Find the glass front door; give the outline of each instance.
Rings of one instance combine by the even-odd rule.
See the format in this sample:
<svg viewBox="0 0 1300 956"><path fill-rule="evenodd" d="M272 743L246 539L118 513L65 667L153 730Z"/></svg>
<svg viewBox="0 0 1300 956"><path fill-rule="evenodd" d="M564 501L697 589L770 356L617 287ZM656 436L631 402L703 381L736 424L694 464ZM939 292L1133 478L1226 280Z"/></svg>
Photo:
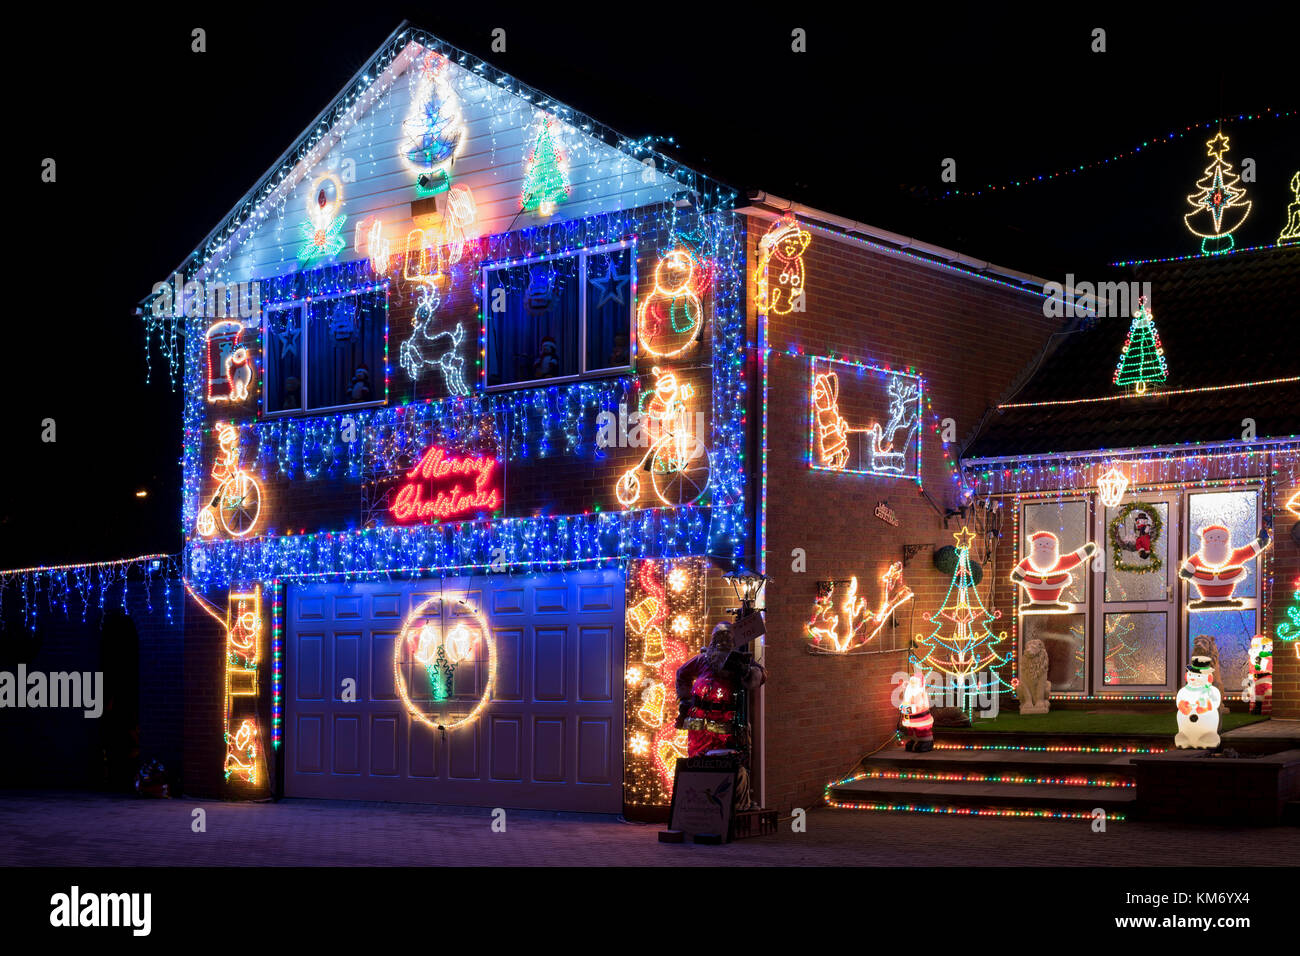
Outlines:
<svg viewBox="0 0 1300 956"><path fill-rule="evenodd" d="M1179 511L1177 497L1158 494L1141 494L1126 498L1112 508L1097 502L1095 537L1105 557L1096 591L1096 625L1092 629L1092 694L1172 692L1176 690L1179 664L1177 563L1179 554Z"/></svg>

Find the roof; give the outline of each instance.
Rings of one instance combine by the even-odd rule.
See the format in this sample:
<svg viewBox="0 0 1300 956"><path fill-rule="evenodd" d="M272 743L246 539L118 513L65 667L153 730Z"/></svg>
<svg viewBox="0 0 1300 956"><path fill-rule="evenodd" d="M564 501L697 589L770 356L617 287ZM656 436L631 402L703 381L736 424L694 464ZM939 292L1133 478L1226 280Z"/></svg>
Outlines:
<svg viewBox="0 0 1300 956"><path fill-rule="evenodd" d="M1300 298L1300 245L1257 251L1136 264L1128 278L1151 283L1151 312L1168 365L1168 379L1161 391L1142 396L1125 396L1112 380L1131 322L1120 317L1098 319L1055 338L1023 386L998 406L961 458L968 462L1033 455L1041 456L1230 441L1243 434L1243 419L1253 419L1259 440L1300 435L1300 351L1296 333Z"/></svg>
<svg viewBox="0 0 1300 956"><path fill-rule="evenodd" d="M633 140L427 32L403 21L340 91L187 257L173 271L189 279L210 258L236 242L255 224L258 207L289 181L296 166L312 158L315 152L326 146L335 127L349 122L369 108L392 80L391 72L396 65L404 69L412 42L447 57L451 61L481 76L612 147L623 151L640 161L653 156L657 170L682 183L683 189L697 193L697 203L704 208L731 205L737 196L736 190L650 146L651 139ZM155 292L142 298L141 306L153 300Z"/></svg>

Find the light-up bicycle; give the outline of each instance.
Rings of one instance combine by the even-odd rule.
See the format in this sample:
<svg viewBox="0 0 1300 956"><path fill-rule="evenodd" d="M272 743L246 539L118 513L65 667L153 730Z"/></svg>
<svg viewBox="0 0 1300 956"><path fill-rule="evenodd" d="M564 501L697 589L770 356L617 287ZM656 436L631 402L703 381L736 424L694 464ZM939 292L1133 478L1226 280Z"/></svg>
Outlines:
<svg viewBox="0 0 1300 956"><path fill-rule="evenodd" d="M650 472L655 493L664 504L673 507L690 504L700 499L708 488L711 472L711 461L708 449L686 424L687 402L695 392L690 384L678 385L674 373L656 368L651 371L657 376L655 390L644 412L663 432L650 446L639 462L620 476L616 485L616 497L624 508L631 508L639 501L642 492L639 472L645 470Z"/></svg>
<svg viewBox="0 0 1300 956"><path fill-rule="evenodd" d="M209 537L216 533L218 523L232 537L241 537L252 531L260 517L260 484L239 466L238 436L234 426L218 423L216 427L222 456L214 465L211 476L219 482L212 500L199 512L196 528L201 537Z"/></svg>

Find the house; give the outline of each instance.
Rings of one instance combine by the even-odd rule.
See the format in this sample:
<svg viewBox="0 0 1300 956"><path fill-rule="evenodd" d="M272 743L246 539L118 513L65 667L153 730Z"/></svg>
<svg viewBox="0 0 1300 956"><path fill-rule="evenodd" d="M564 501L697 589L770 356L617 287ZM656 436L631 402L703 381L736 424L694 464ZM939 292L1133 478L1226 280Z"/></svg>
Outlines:
<svg viewBox="0 0 1300 956"><path fill-rule="evenodd" d="M185 752L185 790L200 796L366 799L655 815L666 805L686 735L675 727L674 674L736 602L723 574L742 568L768 573L765 638L754 647L769 676L753 704L754 770L764 804L783 810L817 801L827 780L895 729L898 711L889 698L922 615L937 606L951 580L931 560L980 509L965 488L956 452L1063 323L1044 311L1045 281L760 192L737 193L419 30L403 25L142 308L184 394ZM851 587L858 596L840 616L832 606Z"/></svg>
<svg viewBox="0 0 1300 956"><path fill-rule="evenodd" d="M1300 248L1281 246L1272 249L1132 264L1124 276L1149 297L1133 313L1082 322L1050 344L1032 376L1003 400L961 460L977 496L1001 502L995 602L1010 612L1018 650L1039 639L1049 654L1053 698L1094 700L1171 699L1178 690L1198 640L1212 648L1223 696L1239 700L1251 668L1252 638L1275 639L1273 697L1260 703L1276 717L1300 717L1300 662L1290 650L1297 633L1296 591L1300 588L1300 410L1300 350L1294 345L1295 303L1300 292ZM1043 531L1055 536L1062 556L1091 541L1101 551L1093 573L1078 573L1049 614L1008 577Z"/></svg>

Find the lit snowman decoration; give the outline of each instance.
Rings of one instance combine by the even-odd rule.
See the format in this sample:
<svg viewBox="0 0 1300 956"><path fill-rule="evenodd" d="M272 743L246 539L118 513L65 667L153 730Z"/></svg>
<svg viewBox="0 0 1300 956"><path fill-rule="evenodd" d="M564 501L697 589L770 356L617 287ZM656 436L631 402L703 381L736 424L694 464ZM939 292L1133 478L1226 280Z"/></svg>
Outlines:
<svg viewBox="0 0 1300 956"><path fill-rule="evenodd" d="M1218 732L1219 722L1220 691L1210 683L1213 678L1212 659L1207 656L1196 656L1191 658L1185 676L1186 682L1176 696L1178 732L1175 738L1175 746L1181 749L1213 749L1219 747L1221 742Z"/></svg>

